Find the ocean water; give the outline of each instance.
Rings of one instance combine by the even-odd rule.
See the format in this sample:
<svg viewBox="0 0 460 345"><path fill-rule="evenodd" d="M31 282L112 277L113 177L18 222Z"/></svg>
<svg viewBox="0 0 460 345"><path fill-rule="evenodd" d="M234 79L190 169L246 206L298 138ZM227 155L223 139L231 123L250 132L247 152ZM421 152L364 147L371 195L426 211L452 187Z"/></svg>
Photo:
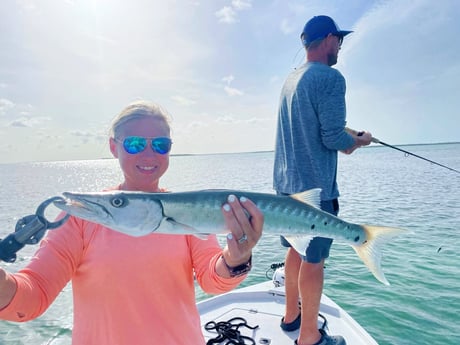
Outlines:
<svg viewBox="0 0 460 345"><path fill-rule="evenodd" d="M338 181L341 192L339 216L348 221L368 224L394 226L407 229L406 233L384 245L382 255L382 266L391 285L385 286L376 280L350 247L334 243L326 268L325 293L351 314L381 345L396 345L433 344L456 345L460 343L460 244L460 174L384 147L372 147L359 150L350 156L340 155ZM59 195L64 191L97 191L120 183L121 175L116 160L91 160L10 164L0 165L0 238L13 231L18 219L35 212L38 205L48 197ZM273 192L271 180L273 152L215 155L172 156L169 170L161 185L173 191L219 188L237 189L261 192ZM43 316L26 323L15 323L0 321L0 345L70 344L72 324L72 303L70 283ZM278 236L264 235L254 251L254 267L243 286L266 279L266 272L272 263L284 261L285 249L280 246ZM407 150L460 171L460 144L406 146ZM1 267L13 273L27 264L37 247L27 245L18 255L18 259L14 264L0 263ZM59 211L50 206L45 215L51 220ZM197 300L206 297L197 287Z"/></svg>

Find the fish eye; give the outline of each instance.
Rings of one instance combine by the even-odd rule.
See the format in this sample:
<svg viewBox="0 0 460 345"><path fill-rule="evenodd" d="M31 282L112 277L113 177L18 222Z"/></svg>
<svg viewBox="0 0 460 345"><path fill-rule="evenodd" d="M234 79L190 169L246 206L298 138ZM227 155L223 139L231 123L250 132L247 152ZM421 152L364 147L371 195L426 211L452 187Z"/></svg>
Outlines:
<svg viewBox="0 0 460 345"><path fill-rule="evenodd" d="M124 198L120 197L115 197L111 199L111 202L110 202L113 207L119 208L123 206L124 206L125 202Z"/></svg>

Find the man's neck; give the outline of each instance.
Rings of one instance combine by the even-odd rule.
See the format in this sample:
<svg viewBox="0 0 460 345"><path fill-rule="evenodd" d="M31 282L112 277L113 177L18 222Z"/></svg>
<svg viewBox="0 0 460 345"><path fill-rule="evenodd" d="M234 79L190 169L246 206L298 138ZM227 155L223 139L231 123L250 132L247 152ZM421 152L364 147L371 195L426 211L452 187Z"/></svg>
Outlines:
<svg viewBox="0 0 460 345"><path fill-rule="evenodd" d="M312 62L321 63L326 65L328 64L327 57L324 57L326 56L320 54L310 53L307 52L307 56L306 61L308 62Z"/></svg>

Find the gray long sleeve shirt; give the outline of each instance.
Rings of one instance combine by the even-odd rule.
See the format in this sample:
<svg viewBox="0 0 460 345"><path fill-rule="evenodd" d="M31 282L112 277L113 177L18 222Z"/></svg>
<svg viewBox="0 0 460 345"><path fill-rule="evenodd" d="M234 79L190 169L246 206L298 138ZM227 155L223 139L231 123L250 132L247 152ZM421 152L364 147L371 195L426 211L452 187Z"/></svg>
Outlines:
<svg viewBox="0 0 460 345"><path fill-rule="evenodd" d="M273 180L274 189L278 192L291 194L318 187L322 189L321 200L331 200L340 196L336 180L338 156L337 151L351 148L354 144L354 138L345 131L346 119L345 94L346 89L345 80L339 71L321 63L307 62L289 74L282 89L279 108L277 134L275 148L275 158Z"/></svg>

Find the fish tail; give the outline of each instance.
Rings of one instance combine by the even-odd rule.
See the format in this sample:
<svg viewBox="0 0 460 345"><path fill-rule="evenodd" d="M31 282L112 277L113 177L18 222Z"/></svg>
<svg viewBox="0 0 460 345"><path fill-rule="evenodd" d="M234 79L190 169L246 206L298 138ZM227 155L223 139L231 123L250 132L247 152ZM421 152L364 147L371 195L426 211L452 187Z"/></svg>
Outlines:
<svg viewBox="0 0 460 345"><path fill-rule="evenodd" d="M367 241L360 245L352 245L353 248L376 278L376 279L386 285L390 285L381 268L381 248L383 244L387 242L393 237L405 231L399 228L364 225L363 225L362 226L366 234Z"/></svg>

